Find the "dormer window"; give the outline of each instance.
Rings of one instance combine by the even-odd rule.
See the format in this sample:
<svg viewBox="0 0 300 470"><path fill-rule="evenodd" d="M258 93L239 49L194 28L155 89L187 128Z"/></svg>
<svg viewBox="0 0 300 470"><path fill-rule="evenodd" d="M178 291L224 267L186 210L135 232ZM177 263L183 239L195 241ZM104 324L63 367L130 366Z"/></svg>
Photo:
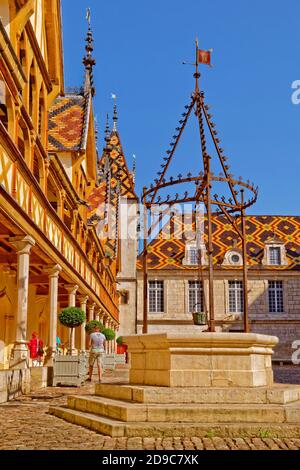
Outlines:
<svg viewBox="0 0 300 470"><path fill-rule="evenodd" d="M275 236L270 238L265 242L264 255L262 262L263 266L284 266L288 265L288 260L286 254L286 249L283 241Z"/></svg>
<svg viewBox="0 0 300 470"><path fill-rule="evenodd" d="M229 250L225 255L223 263L223 266L242 266L243 264L243 259L241 251L237 249L232 249L234 250Z"/></svg>
<svg viewBox="0 0 300 470"><path fill-rule="evenodd" d="M240 256L237 254L233 254L231 257L231 262L234 264L236 264L240 262Z"/></svg>
<svg viewBox="0 0 300 470"><path fill-rule="evenodd" d="M197 265L198 263L198 255L197 248L195 247L190 247L188 250L188 263L191 265Z"/></svg>
<svg viewBox="0 0 300 470"><path fill-rule="evenodd" d="M199 258L199 250L195 241L186 244L185 251L185 257L183 260L183 265L190 266L198 266ZM207 263L206 250L205 244L204 244L200 246L201 257L201 261L202 265L206 265Z"/></svg>
<svg viewBox="0 0 300 470"><path fill-rule="evenodd" d="M270 247L269 250L269 264L272 265L281 265L281 251L280 247Z"/></svg>

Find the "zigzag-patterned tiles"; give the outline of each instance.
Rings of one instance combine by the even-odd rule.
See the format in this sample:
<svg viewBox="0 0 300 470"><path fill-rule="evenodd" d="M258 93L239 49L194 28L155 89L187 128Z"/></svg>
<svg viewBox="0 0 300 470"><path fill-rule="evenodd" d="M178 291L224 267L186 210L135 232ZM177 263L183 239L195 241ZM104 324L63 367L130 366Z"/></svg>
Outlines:
<svg viewBox="0 0 300 470"><path fill-rule="evenodd" d="M119 177L121 184L120 191L122 196L126 196L130 199L136 199L134 188L133 178L128 169L122 148L119 136L117 132L112 132L110 138L108 145L109 147L109 152L111 160L111 203L114 208L117 204L117 193L116 191ZM98 187L94 189L88 201L90 208L90 217L98 211L96 210L106 202L106 181L102 181ZM104 168L107 149L104 152L99 164L100 168Z"/></svg>
<svg viewBox="0 0 300 470"><path fill-rule="evenodd" d="M107 240L107 247L114 251L115 249L115 237L117 230L117 226L118 222L117 218L118 198L119 197L117 189L119 179L120 183L120 192L121 196L125 196L129 199L137 199L134 188L133 176L128 169L118 133L114 131L111 134L110 138L99 165L102 170L105 166L105 162L107 153L109 151L110 159L111 176L110 181L110 202L111 206L109 214L109 227L107 227L108 233L111 238ZM103 220L106 207L105 206L108 191L106 179L104 179L99 186L94 189L89 198L89 218L92 222L94 216L100 216Z"/></svg>
<svg viewBox="0 0 300 470"><path fill-rule="evenodd" d="M86 98L80 95L69 95L57 98L50 110L49 117L49 151L59 151L70 150L75 151L80 149L82 138L84 131L84 123L86 104Z"/></svg>
<svg viewBox="0 0 300 470"><path fill-rule="evenodd" d="M265 242L269 239L275 236L284 242L287 253L288 262L288 266L273 266L269 269L284 270L300 270L300 217L285 216L248 216L246 220L248 261L249 265L254 268L260 266L263 258ZM148 250L148 263L149 269L193 269L195 268L182 265L182 261L185 255L185 242L194 238L195 223L190 220L181 221L175 218L162 229L157 239L153 240L149 245ZM213 224L214 242L213 246L214 254L214 264L221 267L225 255L228 250L234 247L241 249L241 242L229 223L225 217L221 216L216 216L213 220ZM137 263L138 269L142 269L142 256L140 256ZM207 221L205 221L205 232L204 241L207 242Z"/></svg>

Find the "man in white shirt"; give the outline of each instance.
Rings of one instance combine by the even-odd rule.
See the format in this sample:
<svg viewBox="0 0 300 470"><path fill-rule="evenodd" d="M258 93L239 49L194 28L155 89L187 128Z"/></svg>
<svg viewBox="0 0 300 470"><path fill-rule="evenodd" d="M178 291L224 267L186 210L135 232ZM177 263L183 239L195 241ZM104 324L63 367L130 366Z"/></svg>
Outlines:
<svg viewBox="0 0 300 470"><path fill-rule="evenodd" d="M97 362L98 371L99 383L101 382L102 372L102 358L105 352L105 343L106 339L104 335L100 331L100 327L95 327L92 334L90 336L90 345L89 368L89 377L86 381L92 381L93 370L95 362Z"/></svg>

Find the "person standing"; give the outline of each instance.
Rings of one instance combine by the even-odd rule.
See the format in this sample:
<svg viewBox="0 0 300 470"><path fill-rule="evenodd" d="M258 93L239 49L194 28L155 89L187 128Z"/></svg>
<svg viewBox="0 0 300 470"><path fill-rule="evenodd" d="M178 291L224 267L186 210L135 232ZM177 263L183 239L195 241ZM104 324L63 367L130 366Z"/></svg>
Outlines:
<svg viewBox="0 0 300 470"><path fill-rule="evenodd" d="M102 374L102 358L105 352L105 343L106 339L104 335L100 332L100 328L96 326L93 331L93 332L90 336L90 343L89 348L90 346L89 367L89 376L87 381L92 381L93 370L95 362L97 362L99 383L101 382Z"/></svg>
<svg viewBox="0 0 300 470"><path fill-rule="evenodd" d="M58 354L60 353L60 349L62 345L61 342L61 338L60 340L59 336L56 336L56 353Z"/></svg>
<svg viewBox="0 0 300 470"><path fill-rule="evenodd" d="M42 364L42 360L44 352L43 349L43 342L39 337L38 333L34 332L33 331L32 336L32 337L28 345L28 346L30 353L30 359L31 357L33 367L40 367Z"/></svg>

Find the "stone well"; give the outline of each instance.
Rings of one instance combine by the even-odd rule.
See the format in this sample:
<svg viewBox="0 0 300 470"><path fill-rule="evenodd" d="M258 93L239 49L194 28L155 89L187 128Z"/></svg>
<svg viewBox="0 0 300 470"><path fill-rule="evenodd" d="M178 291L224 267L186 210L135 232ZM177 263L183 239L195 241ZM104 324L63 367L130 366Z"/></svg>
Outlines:
<svg viewBox="0 0 300 470"><path fill-rule="evenodd" d="M182 335L165 333L130 336L124 337L124 341L128 346L130 357L130 383L138 385L163 386L168 387L256 387L269 386L273 384L273 375L271 358L273 353L273 348L278 344L278 337L249 333L202 333L191 335Z"/></svg>

